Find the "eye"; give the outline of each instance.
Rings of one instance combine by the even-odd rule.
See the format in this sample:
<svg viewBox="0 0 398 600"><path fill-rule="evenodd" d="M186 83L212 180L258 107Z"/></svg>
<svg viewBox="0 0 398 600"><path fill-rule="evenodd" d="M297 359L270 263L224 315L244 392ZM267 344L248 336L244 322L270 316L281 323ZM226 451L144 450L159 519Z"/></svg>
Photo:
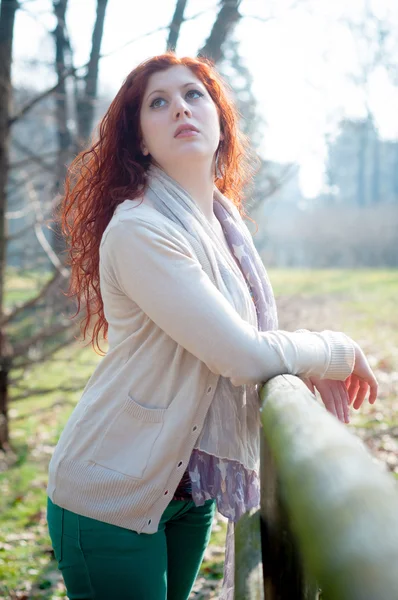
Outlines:
<svg viewBox="0 0 398 600"><path fill-rule="evenodd" d="M203 93L196 89L191 89L193 90L188 91L186 95L188 97L192 99L196 99L198 97L203 97L204 95Z"/></svg>
<svg viewBox="0 0 398 600"><path fill-rule="evenodd" d="M165 102L165 100L163 98L159 97L157 98L155 98L150 105L150 108L158 108L162 106L161 102Z"/></svg>

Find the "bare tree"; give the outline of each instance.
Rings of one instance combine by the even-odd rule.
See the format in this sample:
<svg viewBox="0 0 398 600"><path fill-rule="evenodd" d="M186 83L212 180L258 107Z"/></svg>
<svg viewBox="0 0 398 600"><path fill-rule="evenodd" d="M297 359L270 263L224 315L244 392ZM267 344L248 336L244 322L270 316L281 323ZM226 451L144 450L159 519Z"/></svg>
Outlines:
<svg viewBox="0 0 398 600"><path fill-rule="evenodd" d="M345 178L355 183L355 201L358 206L380 203L383 196L383 178L381 174L383 166L382 140L380 138L371 100L372 88L375 84L374 75L383 71L395 86L398 82L396 59L398 49L397 38L394 31L392 14L382 17L374 11L370 1L364 0L363 10L349 17L343 14L339 20L342 26L349 31L356 54L357 64L348 76L361 96L365 117L354 121L342 120L340 124L343 134L350 124L352 135L348 142L352 142L352 154L350 158L351 172L346 164L342 165L340 171ZM338 156L338 146L343 144L344 136L339 137L336 144L329 144L329 174L332 180L336 180L336 173L332 173L330 166ZM398 144L393 144L390 149L398 166ZM394 190L398 191L396 169L394 169L392 175Z"/></svg>
<svg viewBox="0 0 398 600"><path fill-rule="evenodd" d="M108 0L97 0L97 6L96 21L93 30L91 52L86 74L83 79L84 83L84 88L77 98L78 146L84 145L88 139L91 133L94 121L95 101L97 97L99 63L105 16Z"/></svg>
<svg viewBox="0 0 398 600"><path fill-rule="evenodd" d="M54 32L55 46L55 68L57 75L58 85L55 97L57 132L58 144L56 166L56 177L54 187L55 196L61 192L65 175L67 162L69 163L72 140L72 136L69 127L66 80L65 76L66 68L66 56L70 47L66 27L66 13L68 4L68 0L53 0L53 7L57 22ZM53 232L53 248L59 256L65 250L60 228L56 226Z"/></svg>
<svg viewBox="0 0 398 600"><path fill-rule="evenodd" d="M198 54L205 57L210 58L213 62L218 63L223 57L223 44L241 17L239 9L242 0L221 0L220 9L215 21L211 32L205 44Z"/></svg>
<svg viewBox="0 0 398 600"><path fill-rule="evenodd" d="M10 371L17 373L30 365L48 360L60 349L74 342L78 334L78 325L69 319L73 310L70 300L66 300L63 289L69 277L69 271L65 268L46 237L44 229L48 216L42 200L37 194L32 173L23 171L26 165L31 164L38 171L47 172L50 166L41 155L15 140L15 144L26 158L13 164L13 173L18 173L13 186L9 174L9 135L10 127L21 122L31 110L36 110L39 104L55 93L55 117L58 153L55 167L51 165L56 177L56 188L60 190L73 149L77 146L69 126L71 112L70 105L74 98L73 89L67 86L67 78L75 76L65 19L69 0L53 0L53 6L57 21L54 34L55 46L55 67L58 80L56 85L40 94L11 117L9 108L11 92L12 38L15 12L18 7L17 0L7 0L1 3L0 72L1 77L0 112L0 249L0 448L6 449L8 442L7 403ZM3 290L6 262L6 242L27 236L28 229L34 233L43 253L54 268L53 274L42 275L35 296L6 310L4 306ZM93 33L93 46L85 77L80 107L87 108L84 119L79 119L85 135L92 127L94 113L92 106L97 93L98 65L107 0L98 0L96 21ZM10 217L6 212L6 197L14 188L20 195L23 188L24 207L14 212L14 217L24 217L24 225L10 237L6 230L6 219ZM28 213L33 219L27 226L25 217ZM54 184L50 181L49 189Z"/></svg>
<svg viewBox="0 0 398 600"><path fill-rule="evenodd" d="M187 4L187 0L177 0L175 10L170 26L169 36L167 42L167 49L168 51L176 49L178 39L180 31L181 26L184 20L184 12Z"/></svg>
<svg viewBox="0 0 398 600"><path fill-rule="evenodd" d="M106 9L108 0L97 0L96 22L93 29L91 50L89 62L86 66L86 74L82 77L78 77L73 67L72 55L68 37L65 19L68 0L53 0L54 11L57 18L57 26L54 33L56 50L56 70L58 78L58 86L56 94L58 142L57 177L55 188L55 194L62 194L63 187L67 166L72 158L72 150L77 151L82 148L87 141L93 128L95 109L95 102L97 97L99 64ZM53 227L53 240L52 245L58 257L62 257L65 251L65 245L60 229L59 221ZM72 113L73 100L76 104L77 138L73 140L68 125L68 119ZM68 92L65 75L68 72L73 74L75 81L75 98ZM69 55L69 65L66 64L66 50Z"/></svg>
<svg viewBox="0 0 398 600"><path fill-rule="evenodd" d="M2 0L0 8L0 319L4 313L4 283L6 264L6 221L5 216L7 204L6 190L9 166L8 152L9 140L9 124L11 93L11 77L12 51L15 14L18 7L18 0ZM8 442L8 425L7 414L8 382L10 363L7 353L7 344L5 330L1 326L0 334L0 449L6 449Z"/></svg>

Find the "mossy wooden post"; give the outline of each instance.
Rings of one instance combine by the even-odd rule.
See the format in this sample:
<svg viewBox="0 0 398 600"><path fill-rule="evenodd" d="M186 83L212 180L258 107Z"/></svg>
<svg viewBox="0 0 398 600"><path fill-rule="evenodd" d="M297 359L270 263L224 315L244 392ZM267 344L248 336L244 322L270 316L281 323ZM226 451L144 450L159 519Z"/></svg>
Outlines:
<svg viewBox="0 0 398 600"><path fill-rule="evenodd" d="M264 600L316 600L318 596L318 587L309 581L308 574L305 575L302 563L283 502L280 493L280 486L274 460L266 439L263 433L261 441L261 522L263 573L264 581Z"/></svg>
<svg viewBox="0 0 398 600"><path fill-rule="evenodd" d="M242 516L236 525L235 532L235 581L234 600L264 600L263 574L262 563L261 538L260 529L260 510L253 510Z"/></svg>
<svg viewBox="0 0 398 600"><path fill-rule="evenodd" d="M323 600L395 600L398 596L398 488L393 478L376 463L359 438L320 405L299 378L289 375L283 375L268 381L261 392L262 402L261 416L264 434L275 464L281 497L289 518L289 525L296 540L306 569L319 583ZM272 485L276 486L264 473L263 490Z"/></svg>

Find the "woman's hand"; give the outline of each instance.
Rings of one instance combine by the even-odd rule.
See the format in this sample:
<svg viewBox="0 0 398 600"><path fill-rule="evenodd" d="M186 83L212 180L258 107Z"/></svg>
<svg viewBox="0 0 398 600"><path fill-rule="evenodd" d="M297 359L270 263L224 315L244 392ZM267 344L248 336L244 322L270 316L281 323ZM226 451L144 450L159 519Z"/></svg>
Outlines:
<svg viewBox="0 0 398 600"><path fill-rule="evenodd" d="M353 372L345 381L349 396L349 404L353 403L354 409L359 409L369 390L369 403L372 404L376 401L378 389L378 384L374 374L363 352L357 343L352 340L355 350L355 360Z"/></svg>
<svg viewBox="0 0 398 600"><path fill-rule="evenodd" d="M303 380L312 393L315 393L315 387L319 392L323 402L327 410L333 414L341 421L347 423L349 422L349 407L352 403L354 409L359 409L369 391L369 403L373 404L377 398L378 384L374 374L363 352L357 343L352 340L355 350L355 360L353 372L344 382L335 380L323 379L313 377Z"/></svg>
<svg viewBox="0 0 398 600"><path fill-rule="evenodd" d="M302 379L312 393L315 393L315 387L319 392L323 402L327 410L336 416L341 421L344 423L349 423L349 395L345 382L336 380L322 379L312 377L309 379Z"/></svg>

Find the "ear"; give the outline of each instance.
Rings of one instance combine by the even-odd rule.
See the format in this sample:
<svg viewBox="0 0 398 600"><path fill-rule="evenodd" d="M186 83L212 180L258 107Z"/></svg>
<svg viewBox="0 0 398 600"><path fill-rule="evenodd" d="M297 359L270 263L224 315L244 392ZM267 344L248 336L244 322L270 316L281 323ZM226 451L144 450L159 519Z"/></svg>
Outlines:
<svg viewBox="0 0 398 600"><path fill-rule="evenodd" d="M142 154L145 156L147 156L149 153L148 149L144 146L142 146Z"/></svg>

